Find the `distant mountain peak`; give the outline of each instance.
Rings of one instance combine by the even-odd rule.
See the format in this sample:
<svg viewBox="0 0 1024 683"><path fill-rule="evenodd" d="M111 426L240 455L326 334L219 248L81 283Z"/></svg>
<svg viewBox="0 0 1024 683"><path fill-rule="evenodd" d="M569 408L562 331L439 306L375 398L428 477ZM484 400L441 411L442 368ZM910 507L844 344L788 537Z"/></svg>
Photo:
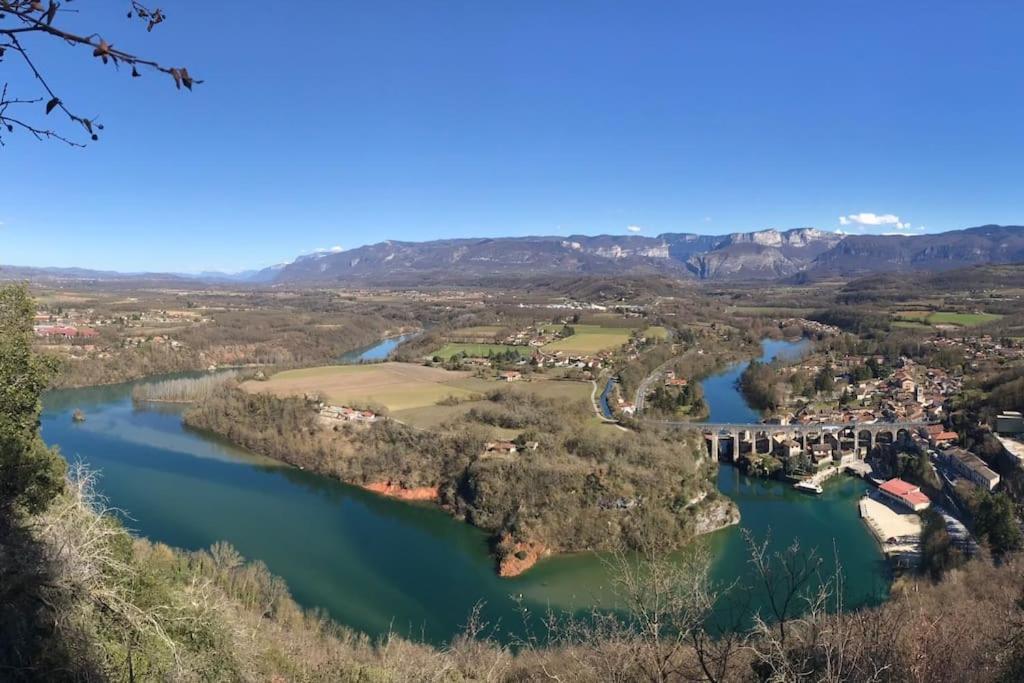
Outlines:
<svg viewBox="0 0 1024 683"><path fill-rule="evenodd" d="M301 255L292 262L235 274L205 273L198 275L162 274L121 274L73 268L56 269L0 267L0 278L51 280L187 280L261 285L276 284L352 284L383 285L458 284L537 277L593 276L661 276L671 279L728 280L770 280L798 276L803 280L826 277L848 277L877 272L937 271L973 265L1024 262L1024 226L985 225L950 232L909 235L869 235L845 234L809 227L781 230L774 228L717 235L689 233L664 233L654 237L643 235L585 235L447 239L419 242L390 240L345 250L338 247Z"/></svg>

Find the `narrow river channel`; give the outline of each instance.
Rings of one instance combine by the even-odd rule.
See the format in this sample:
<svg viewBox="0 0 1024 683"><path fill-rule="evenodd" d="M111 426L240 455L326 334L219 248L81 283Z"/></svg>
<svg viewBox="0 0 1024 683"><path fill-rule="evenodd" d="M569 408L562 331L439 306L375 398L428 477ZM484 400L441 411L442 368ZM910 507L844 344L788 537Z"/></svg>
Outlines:
<svg viewBox="0 0 1024 683"><path fill-rule="evenodd" d="M393 501L247 452L210 436L184 428L179 406L132 406L131 383L111 386L50 392L44 399L43 436L70 461L82 460L101 473L100 487L112 506L125 511L127 526L148 539L194 550L225 539L250 559L263 560L272 572L283 577L301 605L321 607L339 621L374 636L391 630L439 644L459 632L475 603L485 602L484 614L504 639L523 633L516 600L538 612L551 608L572 610L609 602L606 570L600 558L587 554L550 558L517 579L498 579L484 534L436 509ZM747 478L730 466L720 467L718 487L741 507L742 525L761 538L771 529L772 546L781 549L798 537L805 547L816 547L830 564L834 547L846 572L848 605L879 601L889 588L882 554L857 516L856 502L865 486L847 477L828 483L823 496L806 497L779 483ZM749 574L742 534L735 526L706 537L714 558L713 577L725 583ZM703 382L713 419L733 419L722 412L744 404L734 384L743 366L735 366ZM397 341L388 340L343 359L349 362L386 357ZM765 342L765 356L799 350L785 342ZM79 407L88 420L75 424L70 416Z"/></svg>

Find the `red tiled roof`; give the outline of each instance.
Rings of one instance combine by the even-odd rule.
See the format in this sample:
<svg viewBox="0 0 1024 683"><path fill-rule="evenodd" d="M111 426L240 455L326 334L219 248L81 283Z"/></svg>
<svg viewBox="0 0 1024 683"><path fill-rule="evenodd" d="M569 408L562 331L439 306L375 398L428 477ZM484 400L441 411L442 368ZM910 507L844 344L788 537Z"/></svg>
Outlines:
<svg viewBox="0 0 1024 683"><path fill-rule="evenodd" d="M894 478L883 483L879 488L894 495L901 496L905 495L919 488L910 483L898 478Z"/></svg>
<svg viewBox="0 0 1024 683"><path fill-rule="evenodd" d="M879 488L883 491L906 501L912 505L929 502L928 497L920 491L918 487L897 477L882 484Z"/></svg>

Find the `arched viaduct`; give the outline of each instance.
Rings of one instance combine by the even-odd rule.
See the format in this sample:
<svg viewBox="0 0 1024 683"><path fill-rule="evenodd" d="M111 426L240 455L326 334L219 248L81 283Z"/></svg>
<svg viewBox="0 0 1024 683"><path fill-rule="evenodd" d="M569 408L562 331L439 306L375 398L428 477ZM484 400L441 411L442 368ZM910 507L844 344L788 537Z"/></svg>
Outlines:
<svg viewBox="0 0 1024 683"><path fill-rule="evenodd" d="M877 443L893 443L909 436L930 422L887 422L828 424L705 423L663 421L662 424L681 426L699 430L703 433L713 456L719 456L722 441L730 441L729 458L733 460L742 452L744 444L749 445L749 452L769 454L773 452L777 437L795 440L805 452L815 443L829 443L838 452L859 453L862 446L870 451Z"/></svg>

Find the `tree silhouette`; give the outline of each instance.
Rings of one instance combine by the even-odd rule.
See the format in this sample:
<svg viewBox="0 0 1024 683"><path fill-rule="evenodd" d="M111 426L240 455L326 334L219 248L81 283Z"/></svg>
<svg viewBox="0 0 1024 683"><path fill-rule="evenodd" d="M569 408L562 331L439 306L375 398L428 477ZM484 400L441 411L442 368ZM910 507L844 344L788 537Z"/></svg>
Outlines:
<svg viewBox="0 0 1024 683"><path fill-rule="evenodd" d="M166 67L155 61L118 49L98 33L82 35L61 28L61 18L65 13L78 11L67 7L74 0L0 0L0 67L19 63L39 85L39 91L26 97L11 92L7 81L0 85L0 146L4 145L4 136L19 131L26 132L41 140L58 140L77 147L84 146L86 140L96 141L104 126L96 120L79 115L56 93L31 57L25 38L40 36L91 52L91 57L118 68L123 65L131 67L131 78L141 77L140 70L148 69L171 76L176 88L191 90L193 86L202 82L193 78L186 67ZM166 14L160 9L150 9L135 0L129 0L127 19L145 23L147 33L166 20ZM65 134L49 123L50 114L60 114L77 133Z"/></svg>

